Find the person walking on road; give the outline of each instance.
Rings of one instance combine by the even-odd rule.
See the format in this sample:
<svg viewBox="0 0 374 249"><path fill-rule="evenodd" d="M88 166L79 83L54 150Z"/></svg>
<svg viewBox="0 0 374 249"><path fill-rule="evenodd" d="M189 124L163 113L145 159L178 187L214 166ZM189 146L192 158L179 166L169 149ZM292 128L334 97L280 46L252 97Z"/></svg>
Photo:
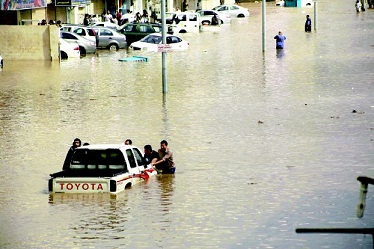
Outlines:
<svg viewBox="0 0 374 249"><path fill-rule="evenodd" d="M277 35L273 38L276 39L276 49L283 49L284 47L284 42L286 39L286 38L282 33L280 30Z"/></svg>
<svg viewBox="0 0 374 249"><path fill-rule="evenodd" d="M311 19L309 15L306 15L305 30L305 32L311 32L311 27L312 23Z"/></svg>

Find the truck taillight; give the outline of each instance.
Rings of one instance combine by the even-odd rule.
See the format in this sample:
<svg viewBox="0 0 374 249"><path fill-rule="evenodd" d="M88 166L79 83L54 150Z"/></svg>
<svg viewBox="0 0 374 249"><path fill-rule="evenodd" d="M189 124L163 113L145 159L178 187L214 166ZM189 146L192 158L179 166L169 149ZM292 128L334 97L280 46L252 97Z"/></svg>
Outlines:
<svg viewBox="0 0 374 249"><path fill-rule="evenodd" d="M48 184L49 191L52 192L53 190L53 179L51 179L53 178L49 179Z"/></svg>
<svg viewBox="0 0 374 249"><path fill-rule="evenodd" d="M114 180L110 180L110 192L116 192L117 190L117 182Z"/></svg>

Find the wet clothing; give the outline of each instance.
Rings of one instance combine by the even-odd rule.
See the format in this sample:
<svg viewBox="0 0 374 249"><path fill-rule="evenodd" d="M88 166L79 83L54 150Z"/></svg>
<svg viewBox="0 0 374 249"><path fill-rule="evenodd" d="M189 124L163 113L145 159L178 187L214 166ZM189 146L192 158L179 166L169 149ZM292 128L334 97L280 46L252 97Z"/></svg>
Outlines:
<svg viewBox="0 0 374 249"><path fill-rule="evenodd" d="M159 156L163 162L156 165L155 165L157 169L163 170L167 170L174 167L173 157L173 153L172 152L169 148L165 151L164 151L160 149L158 151Z"/></svg>
<svg viewBox="0 0 374 249"><path fill-rule="evenodd" d="M284 47L284 42L286 39L286 37L282 35L279 34L275 36L274 39L276 39L276 48L279 49L283 49Z"/></svg>
<svg viewBox="0 0 374 249"><path fill-rule="evenodd" d="M144 158L146 162L147 165L151 163L154 158L156 158L158 160L160 159L159 154L159 153L153 150L151 154L144 154Z"/></svg>
<svg viewBox="0 0 374 249"><path fill-rule="evenodd" d="M309 17L306 19L305 26L305 32L311 32L311 24L312 22L310 18Z"/></svg>
<svg viewBox="0 0 374 249"><path fill-rule="evenodd" d="M219 25L220 23L219 19L215 14L212 18L211 25Z"/></svg>

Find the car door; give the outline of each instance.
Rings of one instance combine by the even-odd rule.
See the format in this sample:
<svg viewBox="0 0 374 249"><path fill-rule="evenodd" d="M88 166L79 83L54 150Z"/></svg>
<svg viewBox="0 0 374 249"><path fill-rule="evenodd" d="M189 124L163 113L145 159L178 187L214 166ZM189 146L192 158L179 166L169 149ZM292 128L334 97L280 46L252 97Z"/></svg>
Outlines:
<svg viewBox="0 0 374 249"><path fill-rule="evenodd" d="M132 149L128 148L130 149L126 149L126 154L129 164L129 173L132 178L133 184L134 184L138 181L140 181L140 176L141 172L139 166L138 166L136 157ZM143 168L144 170L144 167Z"/></svg>
<svg viewBox="0 0 374 249"><path fill-rule="evenodd" d="M109 45L113 38L113 32L111 30L107 29L101 29L99 30L98 41L97 46L100 47L107 47Z"/></svg>
<svg viewBox="0 0 374 249"><path fill-rule="evenodd" d="M166 39L166 43L171 45L171 49L173 50L177 50L182 49L181 44L181 39L179 37L173 36L168 36Z"/></svg>
<svg viewBox="0 0 374 249"><path fill-rule="evenodd" d="M151 33L155 33L155 30L148 24L139 24L138 27L137 39L139 40Z"/></svg>

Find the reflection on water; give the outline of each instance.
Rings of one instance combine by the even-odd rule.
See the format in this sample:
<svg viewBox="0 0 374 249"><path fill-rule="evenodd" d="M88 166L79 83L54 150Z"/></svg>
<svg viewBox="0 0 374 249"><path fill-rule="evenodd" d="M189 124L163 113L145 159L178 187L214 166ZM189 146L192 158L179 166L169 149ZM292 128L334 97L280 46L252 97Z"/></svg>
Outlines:
<svg viewBox="0 0 374 249"><path fill-rule="evenodd" d="M351 3L337 0L319 2L319 31L306 34L304 30L305 15L313 12L312 8L277 8L269 1L267 8L267 41L265 54L261 48L261 3L242 4L251 10L250 19L234 19L231 25L223 25L220 32L181 35L192 44L190 50L167 54L168 82L168 95L162 95L161 54L121 50L117 52L100 51L98 55L64 61L60 64L48 62L7 62L0 74L0 173L2 177L0 181L0 248L11 248L234 248L372 248L371 236L358 235L308 235L295 233L295 227L372 227L374 201L369 191L364 219L355 218L359 184L356 180L357 175L373 175L373 86L372 81L374 17L371 10L357 15ZM174 153L177 169L176 176L158 176L119 194L82 195L48 194L48 174L60 170L68 148L76 136L89 143L119 143L129 138L142 149L144 144L150 144L157 149L161 140L166 139ZM285 49L276 52L273 36L281 29L287 37ZM121 62L117 60L132 55L148 56L148 63Z"/></svg>

